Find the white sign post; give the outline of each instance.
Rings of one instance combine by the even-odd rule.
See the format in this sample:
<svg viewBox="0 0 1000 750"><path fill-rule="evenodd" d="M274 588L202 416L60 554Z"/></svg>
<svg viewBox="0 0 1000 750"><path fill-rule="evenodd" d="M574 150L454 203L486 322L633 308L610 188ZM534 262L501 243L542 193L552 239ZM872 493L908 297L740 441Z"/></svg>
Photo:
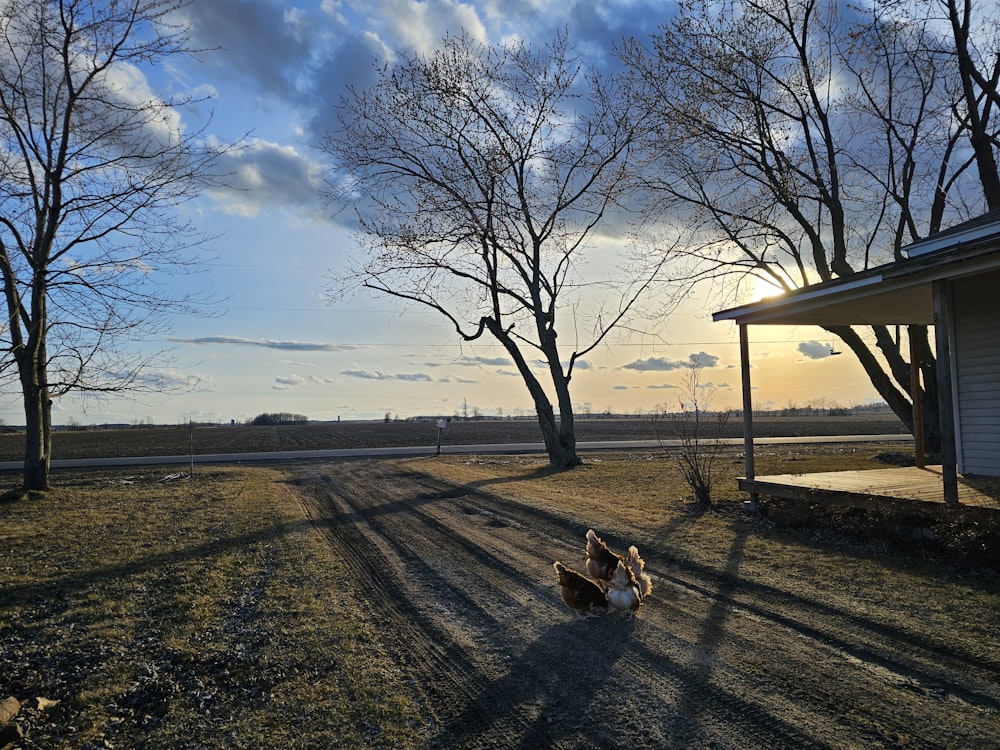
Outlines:
<svg viewBox="0 0 1000 750"><path fill-rule="evenodd" d="M447 426L447 420L443 419L438 419L437 422L438 433L437 436L437 443L436 456L439 456L441 452L441 439L443 431Z"/></svg>

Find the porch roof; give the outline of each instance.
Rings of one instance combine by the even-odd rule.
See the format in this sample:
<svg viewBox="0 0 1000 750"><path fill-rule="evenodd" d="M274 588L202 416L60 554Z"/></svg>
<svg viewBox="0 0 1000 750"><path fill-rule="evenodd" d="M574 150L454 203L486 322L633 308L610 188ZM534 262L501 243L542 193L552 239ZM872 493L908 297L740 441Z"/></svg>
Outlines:
<svg viewBox="0 0 1000 750"><path fill-rule="evenodd" d="M934 324L932 284L936 280L950 279L1000 268L1000 211L993 211L970 222L932 236L906 248L909 258L863 271L846 278L813 285L759 301L717 312L712 316L715 321L732 320L739 324L820 325L930 325Z"/></svg>
<svg viewBox="0 0 1000 750"><path fill-rule="evenodd" d="M783 295L715 313L714 321L733 321L739 324L746 475L744 487L755 497L763 489L755 484L750 367L747 329L750 324L843 326L860 325L934 325L938 353L937 368L938 401L941 406L941 440L943 500L950 505L958 504L959 493L951 395L948 305L937 283L1000 269L1000 210L995 210L904 248L906 259L860 272L848 277L806 287ZM924 453L918 367L913 366L918 354L911 352L911 395L914 411L915 438L918 468L924 466Z"/></svg>

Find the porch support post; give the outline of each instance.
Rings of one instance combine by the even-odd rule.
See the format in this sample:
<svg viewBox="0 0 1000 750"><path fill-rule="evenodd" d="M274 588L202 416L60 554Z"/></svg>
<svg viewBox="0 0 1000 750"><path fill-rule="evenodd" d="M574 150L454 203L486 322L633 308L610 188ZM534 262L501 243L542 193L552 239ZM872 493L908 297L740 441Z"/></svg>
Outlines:
<svg viewBox="0 0 1000 750"><path fill-rule="evenodd" d="M940 427L944 497L947 506L958 506L957 467L957 458L951 360L951 288L948 280L940 279L932 282L935 329L936 361L938 388L938 403Z"/></svg>
<svg viewBox="0 0 1000 750"><path fill-rule="evenodd" d="M910 324L908 331L911 378L911 393L913 420L913 432L915 447L915 463L918 468L924 468L926 464L926 458L922 395L920 372L921 374L918 349L915 340L915 333L918 327Z"/></svg>
<svg viewBox="0 0 1000 750"><path fill-rule="evenodd" d="M739 328L741 368L744 442L745 470L745 476L747 480L755 479L752 406L749 350L747 324L740 323ZM751 493L751 503L756 508L758 501L757 493Z"/></svg>

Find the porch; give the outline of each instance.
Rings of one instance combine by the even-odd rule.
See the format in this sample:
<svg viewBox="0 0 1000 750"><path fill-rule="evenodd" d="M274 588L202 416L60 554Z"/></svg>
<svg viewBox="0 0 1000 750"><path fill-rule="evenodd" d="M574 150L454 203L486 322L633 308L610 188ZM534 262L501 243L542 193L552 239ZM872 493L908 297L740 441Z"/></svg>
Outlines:
<svg viewBox="0 0 1000 750"><path fill-rule="evenodd" d="M946 508L941 466L924 466L865 470L759 476L752 479L739 478L739 487L753 496L766 496L784 499L810 501L822 504L874 509L905 508L913 511L915 503L928 503L927 511ZM969 477L958 475L958 507L990 513L1000 513L1000 478L983 476Z"/></svg>
<svg viewBox="0 0 1000 750"><path fill-rule="evenodd" d="M907 258L713 314L714 321L733 321L739 328L742 383L746 478L740 484L747 492L793 498L820 492L828 500L894 502L911 497L923 502L996 509L996 497L960 473L1000 476L1000 355L1000 328L997 324L995 291L1000 281L1000 208L903 248ZM876 375L909 391L918 469L873 471L849 477L757 477L754 468L749 325L816 325L834 334L842 327L880 327L887 338L889 326L896 326L895 346L899 347L904 326L909 340L909 364L901 351L891 375L867 359ZM934 388L927 404L936 407L940 467L925 467L924 405L926 388ZM875 358L863 344L851 338L857 355ZM933 343L928 338L928 326L934 326Z"/></svg>

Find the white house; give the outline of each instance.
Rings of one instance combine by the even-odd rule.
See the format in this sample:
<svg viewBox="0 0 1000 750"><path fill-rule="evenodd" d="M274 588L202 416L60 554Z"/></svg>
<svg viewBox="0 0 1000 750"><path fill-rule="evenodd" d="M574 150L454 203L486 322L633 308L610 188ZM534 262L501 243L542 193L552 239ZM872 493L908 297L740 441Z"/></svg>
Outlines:
<svg viewBox="0 0 1000 750"><path fill-rule="evenodd" d="M787 294L715 313L714 321L735 321L740 327L748 479L753 479L750 359L746 326L774 324L858 325L933 325L937 360L938 399L941 418L943 478L945 501L957 503L957 474L1000 476L1000 211L993 211L905 247L906 259L858 273L850 277L801 289Z"/></svg>

